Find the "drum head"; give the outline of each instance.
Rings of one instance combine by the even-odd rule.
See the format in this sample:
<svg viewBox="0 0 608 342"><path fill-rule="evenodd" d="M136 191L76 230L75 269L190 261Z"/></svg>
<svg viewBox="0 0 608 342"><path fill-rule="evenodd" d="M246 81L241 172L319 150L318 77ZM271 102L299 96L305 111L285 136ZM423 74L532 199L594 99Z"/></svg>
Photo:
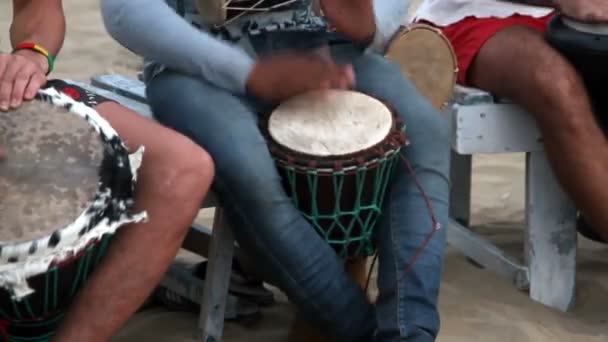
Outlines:
<svg viewBox="0 0 608 342"><path fill-rule="evenodd" d="M297 96L283 103L271 114L268 124L269 135L278 144L288 149L299 153L318 157L343 156L360 152L381 143L389 134L393 126L393 114L382 102L364 94L352 91L327 90L311 92Z"/></svg>
<svg viewBox="0 0 608 342"><path fill-rule="evenodd" d="M597 35L608 36L608 25L604 24L593 24L580 22L566 17L561 16L561 21L568 27L577 31L590 34Z"/></svg>
<svg viewBox="0 0 608 342"><path fill-rule="evenodd" d="M450 43L440 31L426 24L415 24L403 28L396 34L389 46L386 54L387 58L400 65L402 72L433 105L437 110L443 110L451 98L457 75L457 64L454 52Z"/></svg>
<svg viewBox="0 0 608 342"><path fill-rule="evenodd" d="M73 222L88 205L98 188L99 178L98 174L104 150L100 137L84 119L63 109L38 101L24 104L18 111L0 112L0 145L6 149L7 155L5 159L0 161L0 241L13 243L41 238Z"/></svg>

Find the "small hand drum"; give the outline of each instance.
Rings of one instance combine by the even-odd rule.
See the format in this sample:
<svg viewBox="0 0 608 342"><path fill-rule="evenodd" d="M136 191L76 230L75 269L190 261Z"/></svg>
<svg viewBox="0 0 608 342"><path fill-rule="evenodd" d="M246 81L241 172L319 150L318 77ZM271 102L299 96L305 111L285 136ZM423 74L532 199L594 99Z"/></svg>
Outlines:
<svg viewBox="0 0 608 342"><path fill-rule="evenodd" d="M437 110L443 110L451 100L455 83L457 78L458 68L455 54L449 40L437 29L427 24L415 24L401 28L390 42L385 56L400 65L403 74L415 85L419 92L429 100Z"/></svg>
<svg viewBox="0 0 608 342"><path fill-rule="evenodd" d="M131 215L132 198L136 172L140 162L142 150L130 156L117 134L105 120L92 109L49 87L39 92L40 97L49 103L38 101L27 103L16 111L0 112L0 143L7 151L6 158L0 161L0 333L9 334L9 341L47 341L53 334L58 322L76 294L101 260L115 230L127 223L142 221L146 214ZM7 331L1 331L3 326L8 326Z"/></svg>
<svg viewBox="0 0 608 342"><path fill-rule="evenodd" d="M271 153L275 159L286 190L304 216L343 259L357 259L374 254L374 231L401 147L406 143L403 126L392 111L380 101L359 92L331 90L312 92L295 97L283 103L271 114L265 127Z"/></svg>
<svg viewBox="0 0 608 342"><path fill-rule="evenodd" d="M546 36L550 44L567 58L578 71L584 81L594 106L596 116L605 129L608 129L608 100L604 93L605 86L608 81L608 25L590 24L578 22L557 14L548 24Z"/></svg>

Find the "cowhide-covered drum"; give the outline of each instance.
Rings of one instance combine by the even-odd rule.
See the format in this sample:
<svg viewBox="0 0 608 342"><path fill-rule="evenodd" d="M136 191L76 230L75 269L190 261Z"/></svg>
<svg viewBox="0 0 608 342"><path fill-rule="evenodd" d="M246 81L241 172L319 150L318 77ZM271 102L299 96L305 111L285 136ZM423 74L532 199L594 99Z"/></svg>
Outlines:
<svg viewBox="0 0 608 342"><path fill-rule="evenodd" d="M101 260L116 229L128 223L142 221L146 213L131 214L132 199L136 173L143 149L131 156L114 130L96 111L51 88L40 91L38 100L26 103L19 109L0 113L0 144L6 153L0 161L0 333L11 341L47 341L52 336L57 325L76 294Z"/></svg>

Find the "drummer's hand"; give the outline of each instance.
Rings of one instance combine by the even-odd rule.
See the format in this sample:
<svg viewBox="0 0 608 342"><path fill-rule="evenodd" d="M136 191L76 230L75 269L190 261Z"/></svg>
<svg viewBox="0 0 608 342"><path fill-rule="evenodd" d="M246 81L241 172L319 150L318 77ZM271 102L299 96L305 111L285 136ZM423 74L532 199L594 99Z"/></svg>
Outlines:
<svg viewBox="0 0 608 342"><path fill-rule="evenodd" d="M290 52L283 52L260 60L254 67L247 82L247 91L253 95L270 102L278 102L308 91L323 89L346 89L354 86L354 73L351 66L336 65L330 58L326 58L320 55Z"/></svg>
<svg viewBox="0 0 608 342"><path fill-rule="evenodd" d="M557 7L563 15L582 22L595 23L608 23L608 1L604 0L555 0Z"/></svg>
<svg viewBox="0 0 608 342"><path fill-rule="evenodd" d="M360 45L366 46L373 40L376 30L375 16L373 6L373 0L319 0L323 14L331 25L339 32L345 35Z"/></svg>
<svg viewBox="0 0 608 342"><path fill-rule="evenodd" d="M26 50L20 50L10 54L0 54L0 111L6 111L11 108L16 108L20 106L24 100L30 100L34 98L38 90L46 81L46 73L48 69L48 61L44 56L34 51Z"/></svg>

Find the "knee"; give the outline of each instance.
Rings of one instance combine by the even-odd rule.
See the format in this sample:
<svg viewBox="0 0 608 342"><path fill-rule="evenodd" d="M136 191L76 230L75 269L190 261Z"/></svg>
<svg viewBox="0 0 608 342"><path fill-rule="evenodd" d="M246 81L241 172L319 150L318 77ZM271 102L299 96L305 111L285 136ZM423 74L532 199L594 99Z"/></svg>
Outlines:
<svg viewBox="0 0 608 342"><path fill-rule="evenodd" d="M572 65L566 60L560 56L552 63L538 64L534 69L532 76L532 80L535 87L539 92L538 97L548 96L547 101L554 102L567 97L573 93L580 93L584 88L584 83Z"/></svg>
<svg viewBox="0 0 608 342"><path fill-rule="evenodd" d="M451 131L448 117L437 112L431 112L409 115L409 120L406 121L406 133L412 145L415 145L427 148L430 153L444 155L449 153Z"/></svg>
<svg viewBox="0 0 608 342"><path fill-rule="evenodd" d="M214 164L210 155L203 149L184 137L179 137L167 143L163 151L156 151L150 155L149 163L150 175L149 180L155 187L157 195L164 199L166 203L175 204L182 210L189 211L198 211L199 208L213 181L214 175ZM144 163L147 161L144 156Z"/></svg>
<svg viewBox="0 0 608 342"><path fill-rule="evenodd" d="M542 128L548 128L554 133L567 132L570 134L586 134L593 119L592 111L588 94L583 81L576 71L567 61L563 60L561 63L547 64L534 72L533 79L537 90L539 88L538 99L546 109L539 113L535 113Z"/></svg>
<svg viewBox="0 0 608 342"><path fill-rule="evenodd" d="M356 81L359 87L366 92L379 96L386 96L389 91L396 88L403 90L403 81L405 80L402 76L402 72L399 66L381 55L375 54L364 54L353 63L356 75Z"/></svg>

